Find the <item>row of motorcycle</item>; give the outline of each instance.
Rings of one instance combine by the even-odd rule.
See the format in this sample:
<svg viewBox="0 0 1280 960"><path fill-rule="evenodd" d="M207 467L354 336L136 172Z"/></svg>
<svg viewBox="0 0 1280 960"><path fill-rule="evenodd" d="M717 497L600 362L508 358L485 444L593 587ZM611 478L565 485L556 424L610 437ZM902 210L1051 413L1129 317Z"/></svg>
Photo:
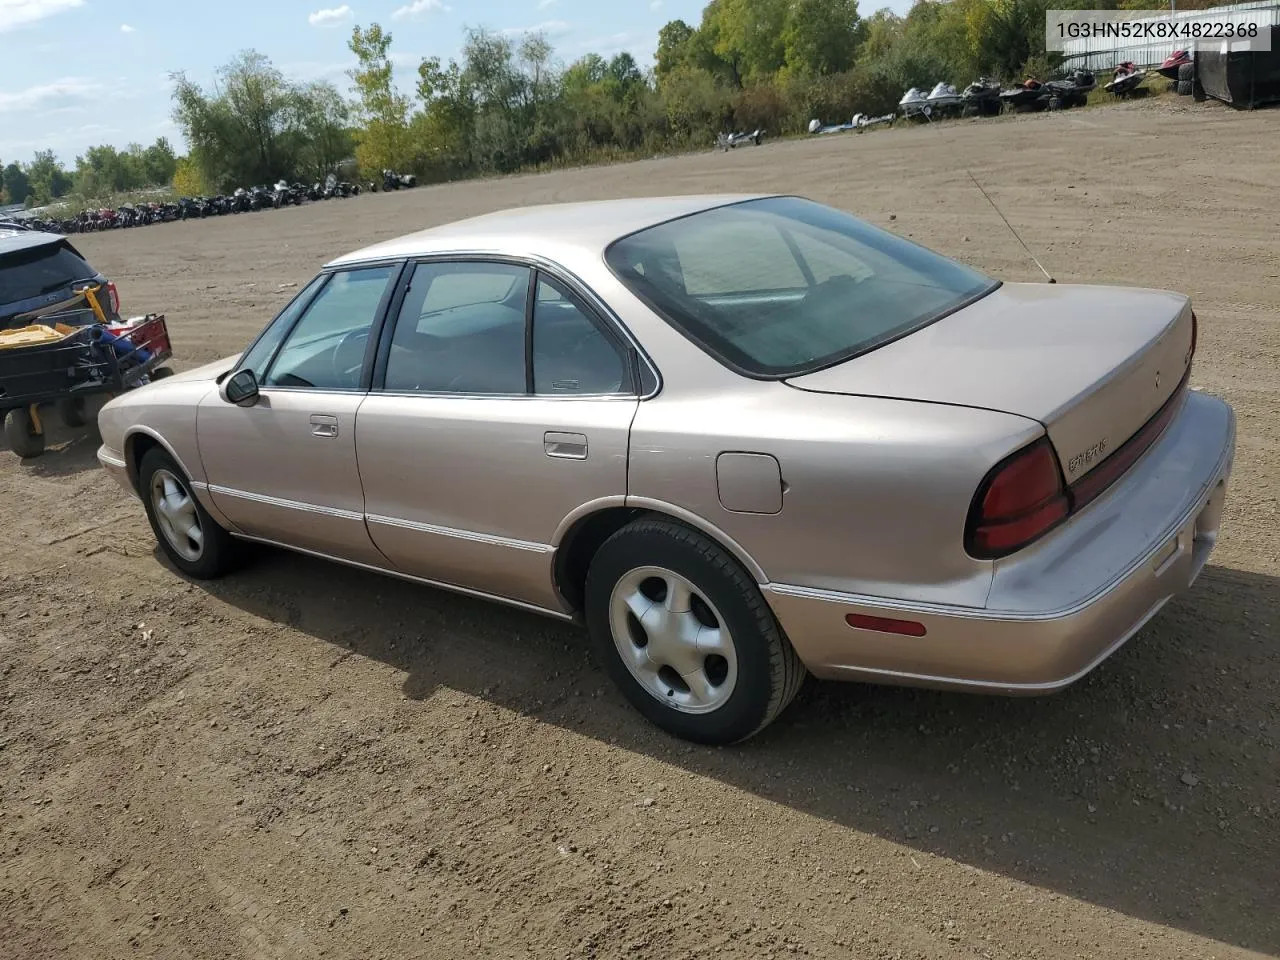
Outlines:
<svg viewBox="0 0 1280 960"><path fill-rule="evenodd" d="M241 187L229 195L185 197L172 201L126 204L117 207L87 210L68 218L32 217L23 224L32 229L64 234L80 234L242 213L300 205L305 202L347 198L360 195L362 188L360 184L341 180L331 173L324 181L308 185L300 182L289 183L282 179L271 186ZM371 192L407 189L416 186L416 177L384 169L381 179L365 182L363 189Z"/></svg>

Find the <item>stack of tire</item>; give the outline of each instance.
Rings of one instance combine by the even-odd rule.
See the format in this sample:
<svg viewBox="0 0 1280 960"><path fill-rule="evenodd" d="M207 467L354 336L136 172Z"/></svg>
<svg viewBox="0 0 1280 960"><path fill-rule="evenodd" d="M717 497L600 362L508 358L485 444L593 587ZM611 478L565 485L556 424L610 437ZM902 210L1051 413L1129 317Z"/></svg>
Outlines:
<svg viewBox="0 0 1280 960"><path fill-rule="evenodd" d="M1191 95L1193 92L1193 87L1195 72L1195 67L1194 63L1182 63L1178 69L1178 78L1176 82L1176 91L1178 95Z"/></svg>

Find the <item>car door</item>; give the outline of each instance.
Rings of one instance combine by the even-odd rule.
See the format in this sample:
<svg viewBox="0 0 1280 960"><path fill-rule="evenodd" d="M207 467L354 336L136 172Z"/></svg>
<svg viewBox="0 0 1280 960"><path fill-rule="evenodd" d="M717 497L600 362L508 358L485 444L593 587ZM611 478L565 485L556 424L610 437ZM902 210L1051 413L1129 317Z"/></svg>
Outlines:
<svg viewBox="0 0 1280 960"><path fill-rule="evenodd" d="M364 499L356 457L355 415L367 394L380 319L384 314L401 268L398 264L342 270L323 275L270 326L243 358L239 367L255 370L261 392L256 404L244 408L224 401L215 391L201 402L197 420L198 442L213 501L243 534L342 559L382 566L386 563L370 540L364 522Z"/></svg>
<svg viewBox="0 0 1280 960"><path fill-rule="evenodd" d="M551 609L559 606L552 580L553 539L566 518L587 503L621 503L626 494L628 435L637 404L634 354L617 330L584 305L565 283L527 265L477 260L421 262L414 267L393 323L385 329L371 393L357 414L357 442L369 533L376 546L402 571L426 579Z"/></svg>

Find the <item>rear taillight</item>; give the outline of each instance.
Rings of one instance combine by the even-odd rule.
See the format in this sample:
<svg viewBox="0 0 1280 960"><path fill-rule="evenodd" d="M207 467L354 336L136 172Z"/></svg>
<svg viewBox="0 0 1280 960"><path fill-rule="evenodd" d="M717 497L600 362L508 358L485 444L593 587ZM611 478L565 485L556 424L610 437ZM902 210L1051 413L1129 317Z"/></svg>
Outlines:
<svg viewBox="0 0 1280 960"><path fill-rule="evenodd" d="M971 507L966 528L965 546L968 554L981 559L995 559L1017 551L1044 535L1069 515L1070 503L1056 455L1048 437L1043 437L1002 461L990 471L978 489Z"/></svg>
<svg viewBox="0 0 1280 960"><path fill-rule="evenodd" d="M106 287L112 313L119 315L120 305L120 300L116 285L112 282L107 282Z"/></svg>

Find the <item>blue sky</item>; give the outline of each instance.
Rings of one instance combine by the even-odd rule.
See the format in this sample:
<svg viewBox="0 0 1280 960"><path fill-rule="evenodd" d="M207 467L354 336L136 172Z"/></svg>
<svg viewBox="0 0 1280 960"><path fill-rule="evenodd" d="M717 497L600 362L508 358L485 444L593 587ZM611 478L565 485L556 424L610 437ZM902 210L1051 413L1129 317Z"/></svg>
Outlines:
<svg viewBox="0 0 1280 960"><path fill-rule="evenodd" d="M411 91L422 56L454 57L459 53L464 27L479 26L516 33L539 28L550 37L560 60L568 63L590 50L606 55L629 49L644 66L651 64L658 30L666 22L680 17L696 25L706 0L224 0L216 4L198 4L190 0L0 0L0 161L29 160L35 151L48 146L68 165L90 144L149 143L164 135L181 151L181 136L170 117L170 72L179 70L206 86L216 70L241 48L252 47L267 55L285 74L300 80L329 79L346 89L345 71L353 60L345 47L353 24L378 22L392 32L398 82ZM903 9L911 0L890 0L888 5ZM864 16L882 3L864 3Z"/></svg>

